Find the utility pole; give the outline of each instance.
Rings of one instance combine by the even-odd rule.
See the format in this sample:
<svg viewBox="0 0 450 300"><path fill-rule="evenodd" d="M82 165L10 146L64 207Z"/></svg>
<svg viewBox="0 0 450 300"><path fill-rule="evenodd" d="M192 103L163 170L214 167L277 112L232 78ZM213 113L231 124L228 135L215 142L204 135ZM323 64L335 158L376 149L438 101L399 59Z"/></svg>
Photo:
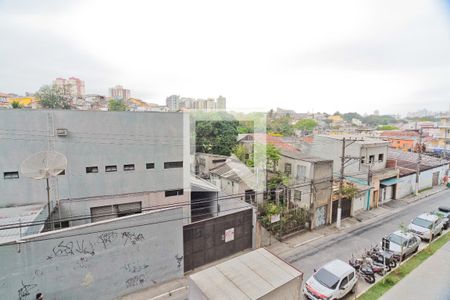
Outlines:
<svg viewBox="0 0 450 300"><path fill-rule="evenodd" d="M363 141L363 139L346 139L345 136L342 140L341 164L339 180L339 189L338 206L337 213L336 226L339 230L341 226L342 200L343 194L342 194L344 182L344 174L345 164L352 160L360 160L360 157L346 156L345 151L346 153L346 148L355 142L359 141ZM349 143L346 142L348 141Z"/></svg>
<svg viewBox="0 0 450 300"><path fill-rule="evenodd" d="M341 228L341 210L342 194L344 179L345 158L346 140L345 136L342 140L342 144L341 163L340 173L339 184L339 195L338 202L337 219L336 224L337 228Z"/></svg>
<svg viewBox="0 0 450 300"><path fill-rule="evenodd" d="M418 149L418 155L416 165L416 178L415 193L416 197L419 193L419 189L420 167L422 156L421 158L422 146L422 130L420 127L419 132L419 141L417 149Z"/></svg>
<svg viewBox="0 0 450 300"><path fill-rule="evenodd" d="M372 164L369 163L368 168L368 180L367 178L369 188L368 193L368 199L367 206L367 210L370 210L370 204L371 190L372 174L372 169L371 171Z"/></svg>

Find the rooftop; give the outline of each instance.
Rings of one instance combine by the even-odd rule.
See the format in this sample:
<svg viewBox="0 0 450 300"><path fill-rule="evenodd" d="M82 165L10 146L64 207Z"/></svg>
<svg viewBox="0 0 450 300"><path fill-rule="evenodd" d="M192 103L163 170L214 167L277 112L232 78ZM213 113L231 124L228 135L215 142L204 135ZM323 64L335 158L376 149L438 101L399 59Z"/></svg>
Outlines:
<svg viewBox="0 0 450 300"><path fill-rule="evenodd" d="M201 291L206 299L223 299L223 295L227 295L227 299L259 299L285 284L302 276L301 272L268 251L264 247L232 259L194 274L189 277Z"/></svg>
<svg viewBox="0 0 450 300"><path fill-rule="evenodd" d="M0 208L0 244L15 241L26 235L37 233L41 231L43 227L43 223L38 226L24 226L20 228L1 229L2 226L11 225L10 227L16 227L15 225L31 223L37 221L42 218L40 216L41 214L47 216L46 210L44 210L45 204L35 204L31 205L19 206L14 207Z"/></svg>
<svg viewBox="0 0 450 300"><path fill-rule="evenodd" d="M387 158L390 160L395 160L397 163L397 167L399 168L400 176L408 175L416 172L416 168L418 160L418 153L412 152L405 152L401 150L389 148ZM450 162L449 160L444 159L422 154L421 159L420 170L423 171L431 169L437 167L449 164Z"/></svg>
<svg viewBox="0 0 450 300"><path fill-rule="evenodd" d="M339 140L339 141L346 137L347 140L356 139L357 139L356 144L365 145L388 145L388 142L383 140L379 138L370 137L358 135L319 135L316 137L325 138L326 138L334 140Z"/></svg>
<svg viewBox="0 0 450 300"><path fill-rule="evenodd" d="M341 260L337 259L336 259L332 261L331 261L322 267L325 269L338 277L342 277L345 274L355 269L346 263Z"/></svg>

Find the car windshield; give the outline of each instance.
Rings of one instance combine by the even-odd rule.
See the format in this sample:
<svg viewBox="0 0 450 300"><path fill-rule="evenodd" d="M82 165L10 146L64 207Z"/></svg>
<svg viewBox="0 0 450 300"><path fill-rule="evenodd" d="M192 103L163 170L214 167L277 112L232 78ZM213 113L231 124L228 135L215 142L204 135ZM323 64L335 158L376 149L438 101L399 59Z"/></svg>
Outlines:
<svg viewBox="0 0 450 300"><path fill-rule="evenodd" d="M339 278L325 269L323 268L321 268L317 273L312 276L323 285L326 287L327 287L334 290L336 287L339 281Z"/></svg>
<svg viewBox="0 0 450 300"><path fill-rule="evenodd" d="M418 217L413 220L412 224L417 225L417 226L429 229L431 229L432 225L432 223L431 221L420 218L419 219Z"/></svg>
<svg viewBox="0 0 450 300"><path fill-rule="evenodd" d="M388 239L389 239L389 241L396 244L401 246L406 246L406 244L407 240L404 238L400 236L395 234L391 234ZM402 244L403 242L403 245Z"/></svg>

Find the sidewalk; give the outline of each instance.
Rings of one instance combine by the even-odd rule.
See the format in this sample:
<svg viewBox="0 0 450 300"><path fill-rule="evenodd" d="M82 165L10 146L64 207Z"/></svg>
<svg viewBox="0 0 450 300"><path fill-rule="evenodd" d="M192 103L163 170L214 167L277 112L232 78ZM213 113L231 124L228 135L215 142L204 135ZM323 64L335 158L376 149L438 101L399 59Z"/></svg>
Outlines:
<svg viewBox="0 0 450 300"><path fill-rule="evenodd" d="M380 299L385 300L420 299L450 299L450 292L448 274L450 274L450 242L447 242L446 244L409 274L393 287L384 294Z"/></svg>
<svg viewBox="0 0 450 300"><path fill-rule="evenodd" d="M285 253L293 249L317 240L326 236L349 230L354 229L367 224L373 222L397 212L410 204L448 189L444 186L437 186L437 187L424 191L417 196L413 194L402 199L392 200L383 204L380 207L369 210L364 210L360 211L353 217L342 220L341 225L341 229L337 229L335 224L333 224L311 231L302 232L281 242L273 238L271 245L267 246L266 248L273 253L280 256Z"/></svg>

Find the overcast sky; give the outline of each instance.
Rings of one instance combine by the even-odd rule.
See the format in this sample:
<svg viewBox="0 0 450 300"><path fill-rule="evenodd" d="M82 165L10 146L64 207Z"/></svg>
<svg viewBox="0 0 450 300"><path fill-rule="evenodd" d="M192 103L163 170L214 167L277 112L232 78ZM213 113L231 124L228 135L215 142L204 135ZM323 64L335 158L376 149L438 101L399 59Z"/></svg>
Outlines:
<svg viewBox="0 0 450 300"><path fill-rule="evenodd" d="M191 0L127 1L40 1L0 0L0 92L26 93L36 91L41 85L50 83L54 78L75 76L85 80L87 93L107 94L107 88L119 83L131 89L132 95L147 101L163 103L168 95L177 94L196 98L226 96L229 108L265 110L278 107L317 112L354 111L371 113L377 108L382 113L403 113L424 108L439 111L448 110L450 101L450 0L439 0L269 1L195 1Z"/></svg>

